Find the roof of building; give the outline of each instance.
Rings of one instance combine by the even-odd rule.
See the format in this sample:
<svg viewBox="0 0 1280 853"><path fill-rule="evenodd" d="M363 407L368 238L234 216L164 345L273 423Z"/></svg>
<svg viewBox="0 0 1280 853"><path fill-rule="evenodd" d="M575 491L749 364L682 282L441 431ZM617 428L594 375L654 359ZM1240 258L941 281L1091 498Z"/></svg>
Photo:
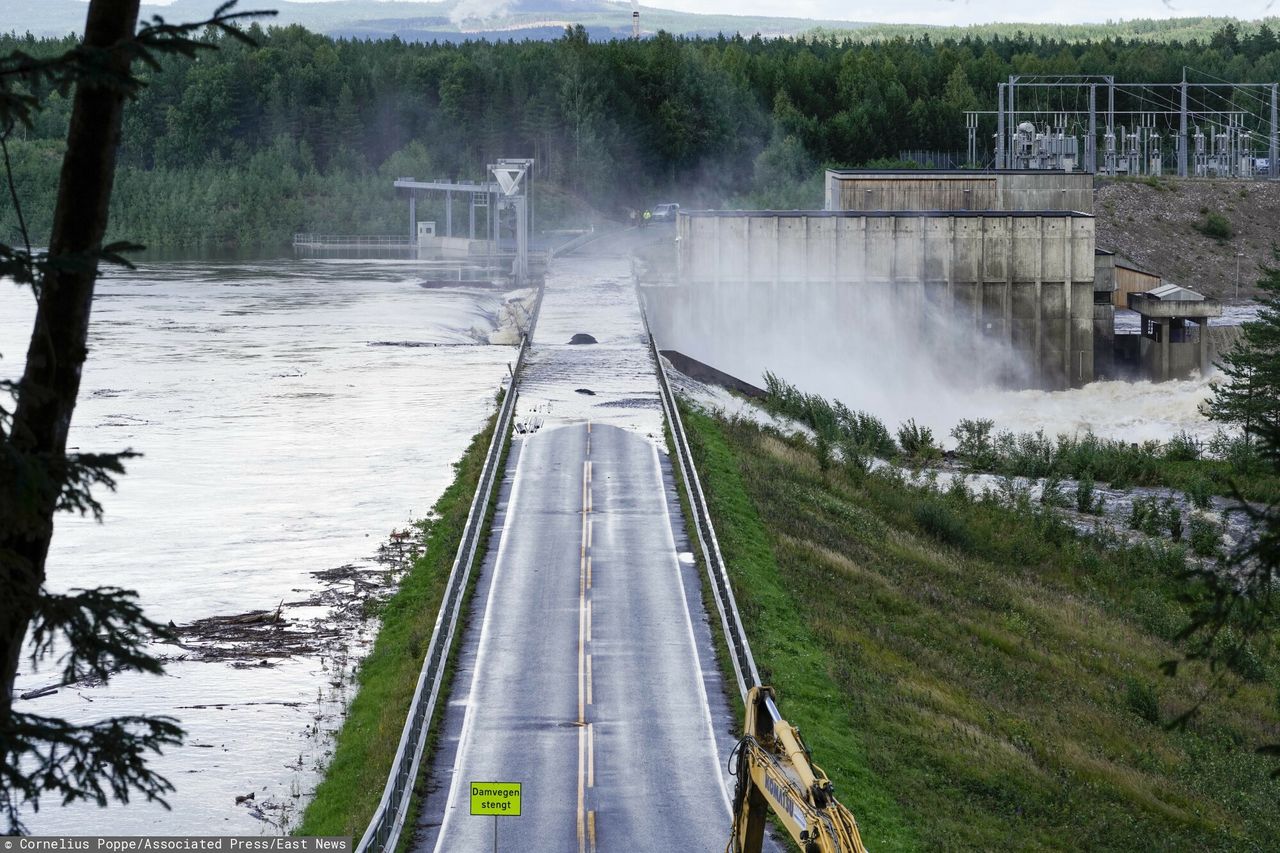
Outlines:
<svg viewBox="0 0 1280 853"><path fill-rule="evenodd" d="M902 175L922 177L954 177L958 178L992 176L1005 174L1028 175L1083 175L1092 179L1092 174L1076 170L1070 171L1058 169L942 169L909 168L869 169L826 169L827 175L855 177L869 177L879 175Z"/></svg>
<svg viewBox="0 0 1280 853"><path fill-rule="evenodd" d="M822 218L880 218L891 217L944 218L948 217L967 218L983 217L1004 218L1046 217L1053 218L1094 218L1094 214L1068 210L934 210L930 211L912 210L706 210L682 210L678 213L682 217L705 217L728 218L763 217L797 218L801 217Z"/></svg>
<svg viewBox="0 0 1280 853"><path fill-rule="evenodd" d="M1191 290L1172 283L1166 283L1154 289L1146 291L1146 295L1164 302L1175 301L1194 301L1201 302L1206 299L1203 295Z"/></svg>
<svg viewBox="0 0 1280 853"><path fill-rule="evenodd" d="M1160 274L1142 268L1132 262L1118 255L1114 265L1118 268L1124 269L1152 277L1160 278Z"/></svg>

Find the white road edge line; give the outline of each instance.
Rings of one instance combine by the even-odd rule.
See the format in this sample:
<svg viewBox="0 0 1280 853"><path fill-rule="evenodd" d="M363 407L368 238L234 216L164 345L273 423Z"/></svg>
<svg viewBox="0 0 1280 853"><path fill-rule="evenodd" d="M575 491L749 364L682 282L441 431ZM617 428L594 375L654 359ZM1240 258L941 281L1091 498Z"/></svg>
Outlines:
<svg viewBox="0 0 1280 853"><path fill-rule="evenodd" d="M665 525L670 546L671 564L674 568L681 601L683 605L690 648L697 673L696 683L712 753L712 767L714 775L719 781L725 815L732 818L731 801L719 753L719 747L709 706L709 701L705 686L705 674L703 670L689 605L676 548L670 514L670 507L666 499L665 483L662 476L661 462L656 443L650 443L654 462L653 469L657 483L658 493L663 499Z"/></svg>
<svg viewBox="0 0 1280 853"><path fill-rule="evenodd" d="M485 672L483 664L488 652L490 615L494 599L493 591L498 587L498 579L504 564L503 558L508 539L507 532L509 525L504 527L495 556L493 576L490 581L484 616L481 626L471 683L468 690L467 705L455 755L449 791L445 804L444 815L434 849L440 853L442 840L446 837L454 810L457 791L460 781L461 763L471 735L476 685L479 674ZM514 511L517 505L522 480L521 473L526 457L522 443L513 478L512 488L507 504L505 518L509 520L515 517ZM497 484L500 492L501 481ZM532 439L526 438L524 443Z"/></svg>

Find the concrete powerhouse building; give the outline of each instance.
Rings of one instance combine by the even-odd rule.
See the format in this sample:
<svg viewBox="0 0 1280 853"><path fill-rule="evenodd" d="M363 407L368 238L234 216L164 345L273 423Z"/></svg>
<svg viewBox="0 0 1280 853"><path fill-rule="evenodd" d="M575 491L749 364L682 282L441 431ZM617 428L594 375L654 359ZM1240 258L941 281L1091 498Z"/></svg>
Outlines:
<svg viewBox="0 0 1280 853"><path fill-rule="evenodd" d="M677 279L674 285L646 288L646 306L660 348L676 351L750 383L759 383L763 371L833 364L866 369L868 359L890 348L898 361L916 356L933 360L940 371L965 374L978 382L1055 389L1084 384L1094 379L1095 245L1091 175L1039 172L827 172L828 211L682 211L677 222ZM895 339L885 340L886 323ZM868 348L869 337L881 344Z"/></svg>

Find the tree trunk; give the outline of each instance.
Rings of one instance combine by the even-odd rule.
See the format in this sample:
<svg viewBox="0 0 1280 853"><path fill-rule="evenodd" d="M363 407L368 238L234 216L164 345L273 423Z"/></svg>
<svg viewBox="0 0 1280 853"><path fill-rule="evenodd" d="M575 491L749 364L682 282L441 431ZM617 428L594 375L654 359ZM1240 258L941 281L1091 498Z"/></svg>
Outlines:
<svg viewBox="0 0 1280 853"><path fill-rule="evenodd" d="M79 389L97 267L97 259L88 257L100 250L106 229L125 97L118 88L81 82L76 87L49 248L50 260L79 256L86 261L72 268L51 270L43 280L24 373L20 382L9 441L12 454L39 462L54 475L39 485L26 507L7 503L7 512L20 517L0 518L0 587L5 591L0 607L0 719L7 717L23 642L42 587L58 496L62 488L67 437ZM106 49L134 37L140 0L90 0L83 44ZM130 70L130 59L123 51L111 54L109 70L122 76Z"/></svg>

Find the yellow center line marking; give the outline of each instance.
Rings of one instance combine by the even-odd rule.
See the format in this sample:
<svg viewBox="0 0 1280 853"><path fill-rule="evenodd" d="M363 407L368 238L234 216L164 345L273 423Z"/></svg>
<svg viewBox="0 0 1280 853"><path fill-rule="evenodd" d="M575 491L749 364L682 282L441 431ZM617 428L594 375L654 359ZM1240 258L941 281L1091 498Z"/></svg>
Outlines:
<svg viewBox="0 0 1280 853"><path fill-rule="evenodd" d="M592 461L586 458L583 469L582 504L582 538L580 548L578 660L578 720L579 732L577 826L578 853L596 852L595 810L586 810L586 788L594 788L594 726L586 721L585 706L593 703L593 659L586 651L592 632L593 603L587 595L592 583L592 559L589 553L592 539ZM587 421L586 455L590 455L590 440L591 422Z"/></svg>

